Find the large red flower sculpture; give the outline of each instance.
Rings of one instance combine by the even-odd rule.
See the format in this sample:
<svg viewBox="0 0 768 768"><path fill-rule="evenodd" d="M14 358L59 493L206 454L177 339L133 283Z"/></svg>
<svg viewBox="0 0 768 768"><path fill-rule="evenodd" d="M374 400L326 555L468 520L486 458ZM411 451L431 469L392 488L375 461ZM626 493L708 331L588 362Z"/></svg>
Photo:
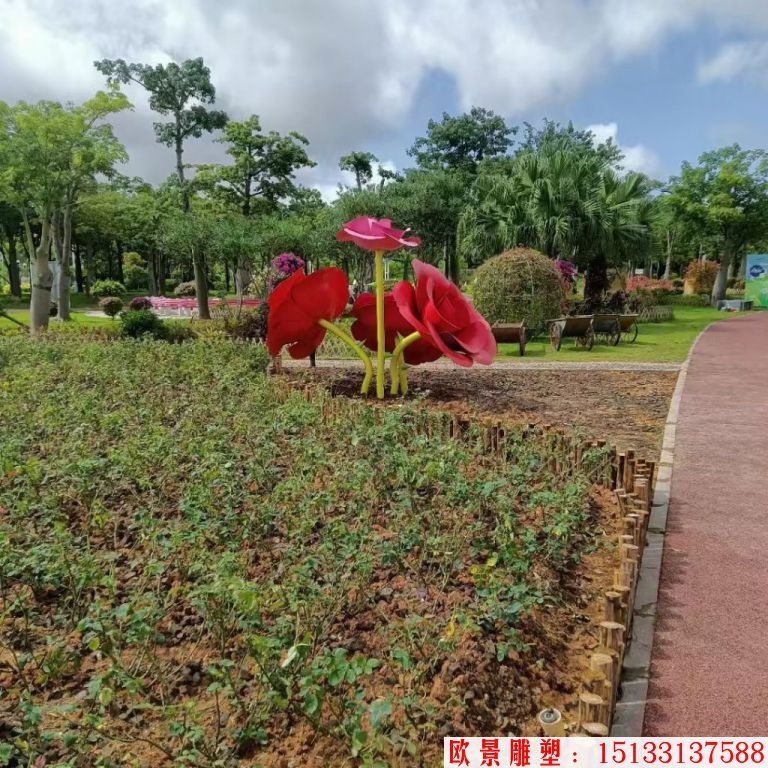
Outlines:
<svg viewBox="0 0 768 768"><path fill-rule="evenodd" d="M371 293L363 293L358 296L354 303L351 313L356 319L351 328L351 333L355 339L364 343L367 348L375 351L377 346L376 305L375 295ZM404 337L410 335L416 329L401 315L392 292L384 294L385 349L390 353L394 350L399 336ZM441 351L427 339L421 339L410 344L404 351L404 358L407 363L415 365L436 360L442 355Z"/></svg>
<svg viewBox="0 0 768 768"><path fill-rule="evenodd" d="M456 285L450 282L438 269L415 259L412 263L417 280L416 288L406 281L396 284L392 293L402 317L426 340L459 365L469 368L473 363L490 364L493 360L497 349L495 339L488 323L461 293Z"/></svg>
<svg viewBox="0 0 768 768"><path fill-rule="evenodd" d="M337 234L337 240L354 243L363 249L375 251L384 251L395 250L403 246L410 247L416 247L422 242L416 237L403 237L408 230L400 230L392 228L390 219L379 220L366 216L361 216L343 225L342 229Z"/></svg>
<svg viewBox="0 0 768 768"><path fill-rule="evenodd" d="M307 276L301 268L277 286L268 298L269 312L267 346L271 356L276 356L285 345L292 358L306 358L319 347L325 337L326 329L318 323L322 320L331 322L339 317L345 309L349 296L348 282L343 270L333 267L319 270Z"/></svg>

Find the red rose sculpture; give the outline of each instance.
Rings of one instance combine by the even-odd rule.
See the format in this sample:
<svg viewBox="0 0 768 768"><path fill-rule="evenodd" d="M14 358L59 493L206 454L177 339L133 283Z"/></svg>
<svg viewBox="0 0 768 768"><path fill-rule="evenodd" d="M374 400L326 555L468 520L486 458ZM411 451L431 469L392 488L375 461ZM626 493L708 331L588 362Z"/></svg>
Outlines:
<svg viewBox="0 0 768 768"><path fill-rule="evenodd" d="M403 237L408 230L400 230L392 228L390 219L378 219L366 216L361 216L343 225L342 229L337 233L337 240L354 243L363 249L375 251L384 251L395 250L403 246L410 247L416 247L422 242L416 237Z"/></svg>
<svg viewBox="0 0 768 768"><path fill-rule="evenodd" d="M356 319L350 330L355 339L364 343L366 347L374 351L377 349L376 302L375 295L371 293L362 293L355 301L351 313ZM385 293L384 301L385 350L391 353L395 347L399 336L404 337L413 333L414 329L403 317L398 308L392 293ZM427 339L421 339L410 344L404 351L404 358L407 363L415 365L436 360L442 355L441 351Z"/></svg>
<svg viewBox="0 0 768 768"><path fill-rule="evenodd" d="M343 271L334 267L319 270L307 276L301 268L277 286L268 298L269 312L267 346L271 355L276 356L285 345L292 358L306 358L319 347L326 335L326 328L321 325L321 321L331 322L339 317L345 309L349 296L348 281Z"/></svg>
<svg viewBox="0 0 768 768"><path fill-rule="evenodd" d="M469 367L476 363L488 365L493 361L497 350L496 343L489 324L463 296L456 285L450 282L438 269L415 259L412 263L417 280L416 288L404 281L397 284L392 293L402 316L422 337L459 365Z"/></svg>

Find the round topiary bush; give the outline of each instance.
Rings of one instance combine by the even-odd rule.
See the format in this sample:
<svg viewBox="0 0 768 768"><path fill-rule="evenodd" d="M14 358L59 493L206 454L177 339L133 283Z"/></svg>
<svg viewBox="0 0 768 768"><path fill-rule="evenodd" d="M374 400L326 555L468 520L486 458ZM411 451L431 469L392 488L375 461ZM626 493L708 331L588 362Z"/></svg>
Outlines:
<svg viewBox="0 0 768 768"><path fill-rule="evenodd" d="M125 295L126 289L122 283L116 280L106 279L95 281L91 288L91 294L94 298L99 299L106 297L121 297Z"/></svg>
<svg viewBox="0 0 768 768"><path fill-rule="evenodd" d="M560 316L565 298L563 280L553 261L540 252L525 248L514 248L488 260L476 270L473 294L475 308L491 323L513 323L525 321L528 327L535 332L545 329L547 320Z"/></svg>
<svg viewBox="0 0 768 768"><path fill-rule="evenodd" d="M164 337L165 326L161 319L151 310L142 309L140 310L130 310L121 313L121 328L123 335L132 338L140 338L148 336L159 339Z"/></svg>
<svg viewBox="0 0 768 768"><path fill-rule="evenodd" d="M148 309L152 309L152 304L151 300L147 297L141 296L133 297L128 304L128 309L132 311Z"/></svg>
<svg viewBox="0 0 768 768"><path fill-rule="evenodd" d="M120 311L123 307L123 302L119 297L113 296L109 296L102 298L99 302L99 307L109 317L114 318Z"/></svg>

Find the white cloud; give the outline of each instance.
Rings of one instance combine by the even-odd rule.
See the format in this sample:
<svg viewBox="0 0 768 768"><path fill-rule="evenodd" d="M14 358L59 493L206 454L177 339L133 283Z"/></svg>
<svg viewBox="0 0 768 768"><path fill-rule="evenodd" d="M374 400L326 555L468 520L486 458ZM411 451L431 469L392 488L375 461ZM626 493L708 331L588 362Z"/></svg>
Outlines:
<svg viewBox="0 0 768 768"><path fill-rule="evenodd" d="M765 83L768 82L768 41L745 41L726 44L719 49L714 56L699 65L698 73L699 81L706 84L720 81L730 81L743 76L755 77Z"/></svg>
<svg viewBox="0 0 768 768"><path fill-rule="evenodd" d="M615 122L588 125L586 129L594 135L596 143L605 143L611 140L614 145L618 146L625 156L622 164L627 170L642 173L652 177L660 171L661 167L660 159L652 150L642 144L626 145L619 143L618 126Z"/></svg>
<svg viewBox="0 0 768 768"><path fill-rule="evenodd" d="M513 119L565 102L618 62L649 52L679 32L706 21L721 31L758 36L768 32L767 0L538 0L391 0L381 3L348 0L257 2L243 0L0 0L0 24L4 41L0 49L0 100L35 99L82 100L104 84L92 61L106 56L153 63L202 55L212 72L220 103L236 120L257 112L266 128L301 131L310 139L312 156L320 163L307 178L333 186L342 178L337 168L338 157L354 148L373 149L396 136L427 73L440 70L455 80L461 106L482 105ZM166 149L156 146L146 99L136 87L128 89L137 111L116 120L116 129L132 154L131 171L158 182L172 169ZM187 160L194 162L218 157L220 149L207 138L189 146ZM744 67L744 55L731 51L718 66L732 72ZM720 77L715 60L704 66L705 77Z"/></svg>

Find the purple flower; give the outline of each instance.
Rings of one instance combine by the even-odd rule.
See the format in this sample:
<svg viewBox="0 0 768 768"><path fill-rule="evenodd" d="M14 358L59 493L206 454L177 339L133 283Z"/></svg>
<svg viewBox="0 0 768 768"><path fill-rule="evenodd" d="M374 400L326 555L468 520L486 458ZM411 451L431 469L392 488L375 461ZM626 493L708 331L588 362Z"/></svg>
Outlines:
<svg viewBox="0 0 768 768"><path fill-rule="evenodd" d="M569 261L557 259L553 263L560 273L562 279L570 285L574 284L577 278L578 271L575 265Z"/></svg>
<svg viewBox="0 0 768 768"><path fill-rule="evenodd" d="M283 276L289 276L306 265L302 258L291 252L285 252L274 258L271 262L272 268Z"/></svg>

